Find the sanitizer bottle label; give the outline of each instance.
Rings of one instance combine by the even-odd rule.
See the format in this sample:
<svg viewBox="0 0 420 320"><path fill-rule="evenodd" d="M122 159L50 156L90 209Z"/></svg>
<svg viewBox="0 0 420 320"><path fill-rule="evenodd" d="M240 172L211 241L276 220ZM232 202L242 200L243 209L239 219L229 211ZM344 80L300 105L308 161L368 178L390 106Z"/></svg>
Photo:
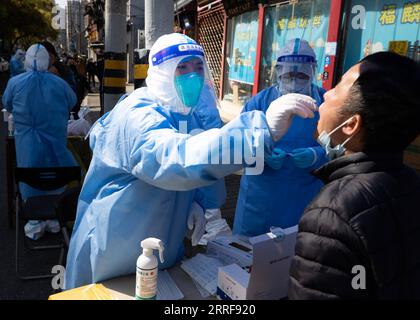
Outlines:
<svg viewBox="0 0 420 320"><path fill-rule="evenodd" d="M157 272L158 272L157 268L148 270L137 268L136 277L136 300L151 300L156 299L157 285Z"/></svg>

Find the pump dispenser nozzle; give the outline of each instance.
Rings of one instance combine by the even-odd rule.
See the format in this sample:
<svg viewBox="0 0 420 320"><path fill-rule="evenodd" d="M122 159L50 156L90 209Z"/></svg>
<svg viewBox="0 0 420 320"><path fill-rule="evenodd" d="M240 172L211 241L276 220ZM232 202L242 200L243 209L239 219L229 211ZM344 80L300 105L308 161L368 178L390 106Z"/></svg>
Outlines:
<svg viewBox="0 0 420 320"><path fill-rule="evenodd" d="M148 238L142 241L141 242L141 246L143 249L143 254L147 256L151 256L153 254L153 250L159 250L159 257L161 262L163 263L164 261L163 254L164 246L162 241L156 238Z"/></svg>

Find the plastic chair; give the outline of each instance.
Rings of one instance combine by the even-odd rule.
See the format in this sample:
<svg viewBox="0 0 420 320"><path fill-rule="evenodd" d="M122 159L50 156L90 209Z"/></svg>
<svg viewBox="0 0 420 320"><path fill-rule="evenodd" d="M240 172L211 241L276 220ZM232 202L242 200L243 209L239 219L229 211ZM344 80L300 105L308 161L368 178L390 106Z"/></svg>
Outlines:
<svg viewBox="0 0 420 320"><path fill-rule="evenodd" d="M16 263L16 272L19 278L25 280L29 280L49 278L53 277L53 274L27 276L20 274L19 254L20 220L28 221L31 220L46 220L55 219L62 220L59 216L62 211L57 210L58 204L64 201L63 199L69 194L70 190L64 192L56 195L48 195L29 197L26 201L22 201L22 198L19 187L20 182L25 183L36 189L44 191L51 191L64 187L73 181L78 181L80 186L81 176L81 170L79 166L73 167L30 168L15 168L16 194L16 255L15 259ZM42 246L30 246L25 236L24 238L25 246L32 250L63 249L63 244ZM73 201L77 202L77 197L72 196ZM62 260L61 253L60 255L60 261ZM63 232L64 239L66 237Z"/></svg>

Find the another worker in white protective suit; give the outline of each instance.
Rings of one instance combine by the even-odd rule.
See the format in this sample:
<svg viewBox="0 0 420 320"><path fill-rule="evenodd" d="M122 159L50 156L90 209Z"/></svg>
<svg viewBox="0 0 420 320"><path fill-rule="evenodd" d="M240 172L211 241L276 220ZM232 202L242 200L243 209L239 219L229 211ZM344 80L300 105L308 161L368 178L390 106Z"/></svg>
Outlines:
<svg viewBox="0 0 420 320"><path fill-rule="evenodd" d="M270 154L275 141L279 140L287 130L293 115L297 114L304 118L313 117L316 107L313 98L300 95L289 97L284 105L281 99L275 101L266 113L255 111L242 114L223 127L202 131L202 124L194 111L203 95L208 96L213 104L217 103L202 46L183 34L169 34L159 38L151 49L147 82L148 87L138 89L117 104L112 111L104 115L94 126L90 135L90 144L93 151L93 158L80 195L76 220L70 244L66 269L66 288L72 288L124 275L135 273L136 260L141 251L140 242L147 237L160 238L164 244L164 263L159 264L161 269L171 267L183 257L183 240L188 226L194 229L191 240L195 245L203 234L205 225L204 210L220 207L224 201L225 195L222 178L243 168L247 169L264 163L264 156ZM236 141L241 143L240 152L235 152Z"/></svg>

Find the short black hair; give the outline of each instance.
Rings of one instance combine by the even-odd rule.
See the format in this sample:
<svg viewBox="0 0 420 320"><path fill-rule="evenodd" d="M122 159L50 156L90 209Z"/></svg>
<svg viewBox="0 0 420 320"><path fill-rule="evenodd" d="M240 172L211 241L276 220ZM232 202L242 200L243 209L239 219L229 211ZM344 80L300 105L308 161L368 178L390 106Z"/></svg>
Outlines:
<svg viewBox="0 0 420 320"><path fill-rule="evenodd" d="M44 46L49 53L53 55L53 56L57 58L58 57L55 47L51 43L47 41L44 41L39 43Z"/></svg>
<svg viewBox="0 0 420 320"><path fill-rule="evenodd" d="M363 152L403 151L420 133L420 64L412 59L390 52L380 52L368 56L361 61L361 68L360 75L351 88L349 96L340 113L344 116L359 114L362 119L362 124L364 131Z"/></svg>

